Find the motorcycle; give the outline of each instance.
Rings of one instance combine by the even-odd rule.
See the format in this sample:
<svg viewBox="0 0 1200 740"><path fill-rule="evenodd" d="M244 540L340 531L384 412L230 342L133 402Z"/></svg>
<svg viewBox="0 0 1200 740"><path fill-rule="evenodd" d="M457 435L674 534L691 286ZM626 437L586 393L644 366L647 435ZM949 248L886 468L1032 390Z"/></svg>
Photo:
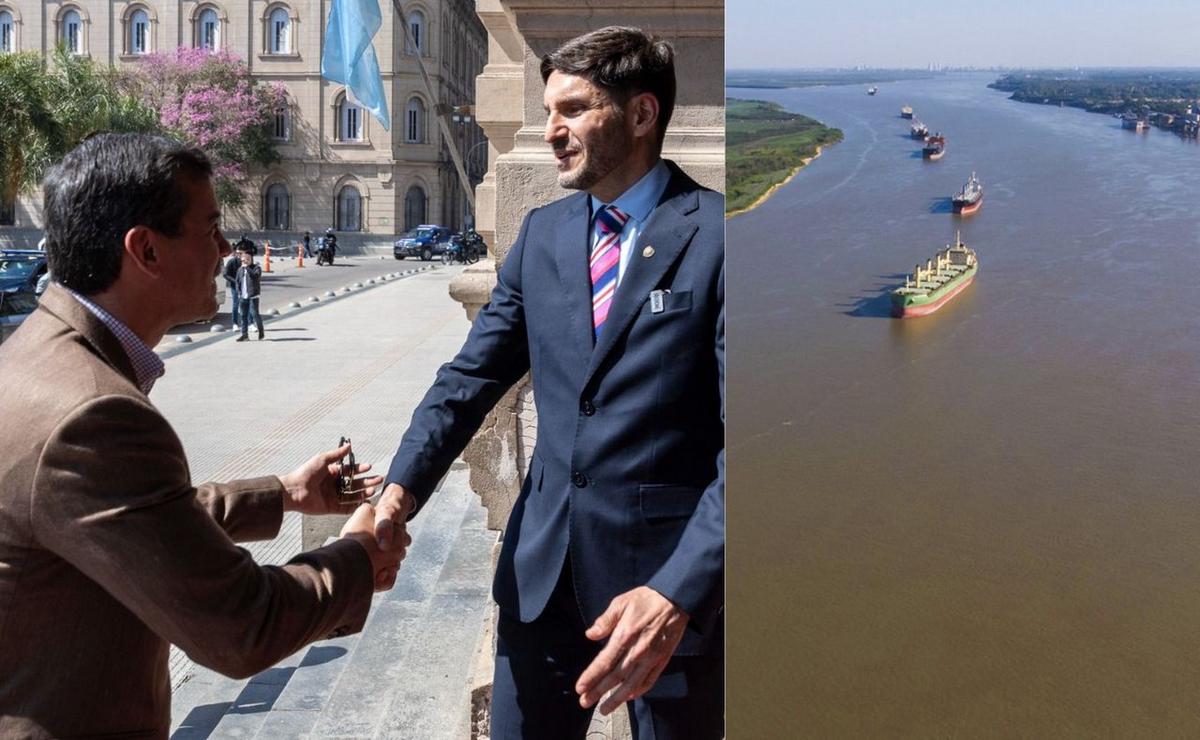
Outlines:
<svg viewBox="0 0 1200 740"><path fill-rule="evenodd" d="M332 239L322 236L317 239L317 265L332 265L334 261L334 255L336 251L336 239Z"/></svg>
<svg viewBox="0 0 1200 740"><path fill-rule="evenodd" d="M442 254L442 263L448 265L458 262L466 264L473 264L479 261L482 255L486 250L486 246L481 236L474 232L464 235L457 235L451 239L450 243Z"/></svg>

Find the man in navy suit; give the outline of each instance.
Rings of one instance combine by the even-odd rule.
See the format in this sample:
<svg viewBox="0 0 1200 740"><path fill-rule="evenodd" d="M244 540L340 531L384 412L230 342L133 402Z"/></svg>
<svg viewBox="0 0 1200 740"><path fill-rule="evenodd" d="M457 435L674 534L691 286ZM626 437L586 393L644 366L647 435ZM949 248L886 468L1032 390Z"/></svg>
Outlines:
<svg viewBox="0 0 1200 740"><path fill-rule="evenodd" d="M505 391L530 371L538 413L538 437L529 472L505 532L493 592L500 609L491 727L493 738L583 738L595 705L605 714L627 701L638 738L719 738L723 736L724 414L724 197L697 184L660 154L675 95L673 52L669 44L638 29L610 27L570 40L542 61L547 140L556 156L559 185L582 192L530 212L498 275L498 283L457 357L443 368L416 412L393 461L377 514L377 537L398 536Z"/></svg>

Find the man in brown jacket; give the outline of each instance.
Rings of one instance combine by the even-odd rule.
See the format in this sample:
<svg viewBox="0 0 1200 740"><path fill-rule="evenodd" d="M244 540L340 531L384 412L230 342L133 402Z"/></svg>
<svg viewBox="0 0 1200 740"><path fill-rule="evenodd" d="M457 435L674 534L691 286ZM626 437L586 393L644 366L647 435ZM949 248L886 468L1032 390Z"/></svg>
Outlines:
<svg viewBox="0 0 1200 740"><path fill-rule="evenodd" d="M146 396L164 366L151 349L173 325L211 316L217 311L214 278L230 248L220 231L209 162L202 153L159 136L111 133L86 140L49 173L45 186L48 257L55 280L19 331L0 347L0 700L0 737L116 736L166 738L170 723L168 643L176 644L198 663L234 677L252 676L314 640L356 632L364 625L373 591L391 587L404 550L381 552L372 535L374 513L368 503L358 509L343 531L343 538L279 567L262 567L233 542L274 538L286 509L316 514L348 510L338 500L331 464L346 448L319 455L288 475L193 487L181 442ZM366 478L364 495L371 494L379 478Z"/></svg>

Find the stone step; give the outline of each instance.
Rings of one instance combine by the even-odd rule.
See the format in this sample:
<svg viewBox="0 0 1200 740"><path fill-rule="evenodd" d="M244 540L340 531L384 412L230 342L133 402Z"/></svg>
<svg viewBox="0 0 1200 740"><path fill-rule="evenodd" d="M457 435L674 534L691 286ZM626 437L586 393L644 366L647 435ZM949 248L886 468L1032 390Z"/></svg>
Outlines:
<svg viewBox="0 0 1200 740"><path fill-rule="evenodd" d="M407 575L377 604L328 700L317 714L311 733L320 738L346 737L359 738L373 737L376 728L383 720L390 702L390 692L396 687L422 680L428 666L406 664L404 657L412 643L431 638L418 630L423 617L430 611L437 584L458 543L467 514L477 518L485 516L478 500L466 485L466 469L451 472L441 493L435 493L429 504L414 521L412 545L401 571ZM462 476L462 485L452 484L455 476ZM464 662L461 670L465 686L466 666Z"/></svg>
<svg viewBox="0 0 1200 740"><path fill-rule="evenodd" d="M466 523L438 581L430 606L417 626L418 639L411 641L401 663L410 668L407 679L395 685L390 692L391 701L375 734L375 738L426 740L459 740L466 737L469 725L469 676L472 658L482 631L491 580L491 555L498 534L487 530L482 517Z"/></svg>
<svg viewBox="0 0 1200 740"><path fill-rule="evenodd" d="M466 691L467 660L450 649L420 659L422 663L414 665L405 658L416 643L469 641L467 656L475 641L467 615L476 611L482 617L490 581L490 542L494 543L497 535L483 527L487 515L468 486L466 467L458 463L409 529L414 540L392 591L375 595L369 619L360 634L324 641L301 650L278 665L246 681L233 680L201 668L174 693L173 714L176 725L172 738L241 737L370 737L389 720L394 694L433 675ZM405 714L406 721L437 728L447 717L431 717L418 721ZM455 720L466 715L465 697L455 713ZM458 735L421 735L425 737L462 737Z"/></svg>

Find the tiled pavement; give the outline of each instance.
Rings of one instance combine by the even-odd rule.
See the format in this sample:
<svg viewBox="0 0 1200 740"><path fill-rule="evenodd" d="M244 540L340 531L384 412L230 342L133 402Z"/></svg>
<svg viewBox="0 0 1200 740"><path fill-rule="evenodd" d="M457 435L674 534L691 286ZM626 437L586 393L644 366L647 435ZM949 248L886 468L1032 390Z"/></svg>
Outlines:
<svg viewBox="0 0 1200 740"><path fill-rule="evenodd" d="M173 424L185 446L195 481L223 480L291 470L314 453L335 446L340 436L352 437L357 458L385 469L408 420L441 364L457 351L469 327L463 308L447 295L448 282L459 269L436 269L389 280L267 322L267 341L234 342L232 333L192 348L163 345L168 370L150 396ZM173 737L457 738L467 735L467 669L480 633L490 580L490 554L497 535L484 527L485 513L468 487L466 468L458 463L410 529L414 539L394 590L377 595L363 633L314 644L248 681L231 680L194 665L179 651L172 652ZM289 514L277 539L247 547L261 564L281 564L300 551L300 517ZM412 267L383 263L380 272Z"/></svg>

